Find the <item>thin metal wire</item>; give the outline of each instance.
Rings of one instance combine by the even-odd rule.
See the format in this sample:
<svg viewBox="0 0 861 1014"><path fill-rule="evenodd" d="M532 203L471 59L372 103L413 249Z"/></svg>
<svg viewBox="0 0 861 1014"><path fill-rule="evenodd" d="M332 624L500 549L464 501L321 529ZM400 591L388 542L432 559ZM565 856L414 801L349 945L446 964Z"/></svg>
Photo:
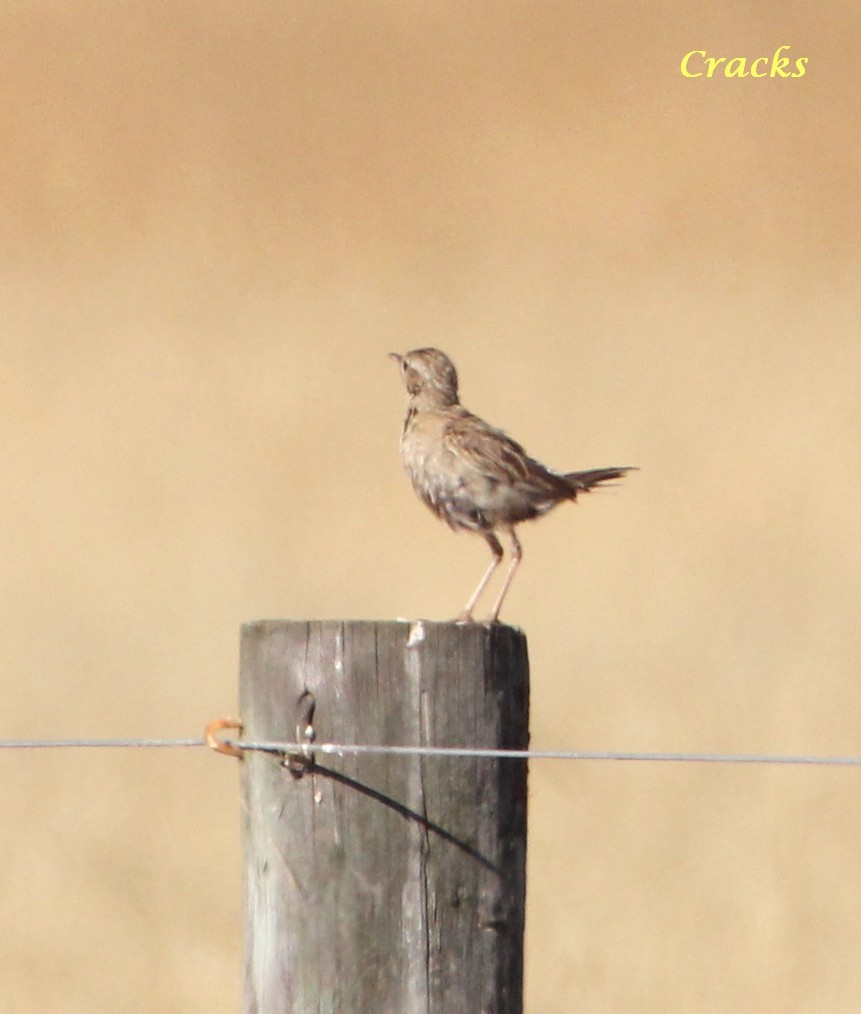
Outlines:
<svg viewBox="0 0 861 1014"><path fill-rule="evenodd" d="M201 738L173 739L94 739L68 739L60 740L40 739L18 740L0 740L0 749L105 748L164 748L197 747L206 745L205 740Z"/></svg>
<svg viewBox="0 0 861 1014"><path fill-rule="evenodd" d="M455 748L424 746L396 746L355 744L224 741L243 750L285 754L320 753L326 755L371 754L527 760L629 761L650 762L803 765L830 766L861 766L861 756L835 756L703 753L618 751L529 750L476 748Z"/></svg>
<svg viewBox="0 0 861 1014"><path fill-rule="evenodd" d="M353 755L364 754L528 760L607 761L766 765L796 765L842 767L861 767L861 756L831 756L679 752L551 750L527 750L385 745L233 740L225 738L223 742L244 751L257 751L282 755L291 754ZM206 746L203 738L180 739L63 739L0 740L0 749L125 748L185 748Z"/></svg>

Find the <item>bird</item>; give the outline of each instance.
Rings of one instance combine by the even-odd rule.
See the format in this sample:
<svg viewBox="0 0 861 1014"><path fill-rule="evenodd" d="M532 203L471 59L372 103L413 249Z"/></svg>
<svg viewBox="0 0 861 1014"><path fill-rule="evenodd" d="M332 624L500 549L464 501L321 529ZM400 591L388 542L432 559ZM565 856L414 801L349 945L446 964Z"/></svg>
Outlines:
<svg viewBox="0 0 861 1014"><path fill-rule="evenodd" d="M478 601L505 555L499 534L506 536L511 549L509 566L487 622L495 624L524 552L514 528L522 522L540 517L562 502L576 500L579 494L624 477L634 466L617 466L562 473L554 471L528 455L520 444L460 405L457 370L447 355L436 348L421 348L403 354L388 353L399 366L408 397L400 444L402 463L420 499L455 531L464 530L484 536L493 558L455 622L470 623Z"/></svg>

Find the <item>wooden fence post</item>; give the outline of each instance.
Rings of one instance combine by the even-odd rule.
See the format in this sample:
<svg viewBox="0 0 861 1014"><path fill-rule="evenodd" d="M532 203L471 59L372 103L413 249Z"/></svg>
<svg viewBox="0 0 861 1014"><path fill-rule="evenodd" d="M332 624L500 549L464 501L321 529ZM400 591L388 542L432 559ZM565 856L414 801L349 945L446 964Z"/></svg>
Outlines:
<svg viewBox="0 0 861 1014"><path fill-rule="evenodd" d="M523 760L368 754L320 755L309 769L284 767L277 756L248 751L243 762L244 837L247 897L245 1014L515 1014L522 1010L527 770ZM524 749L528 743L528 666L525 636L513 627L427 622L277 621L247 623L242 629L240 699L246 741L295 741L311 717L318 742Z"/></svg>

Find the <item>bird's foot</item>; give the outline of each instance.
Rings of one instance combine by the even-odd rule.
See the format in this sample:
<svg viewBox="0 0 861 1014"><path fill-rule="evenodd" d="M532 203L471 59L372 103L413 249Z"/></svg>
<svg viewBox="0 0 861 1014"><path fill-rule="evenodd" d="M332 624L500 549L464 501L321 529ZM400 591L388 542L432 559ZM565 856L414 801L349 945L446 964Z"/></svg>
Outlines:
<svg viewBox="0 0 861 1014"><path fill-rule="evenodd" d="M471 612L463 612L452 621L458 625L475 625L490 626L497 625L501 622L497 615L492 615L484 619L479 620L472 616Z"/></svg>

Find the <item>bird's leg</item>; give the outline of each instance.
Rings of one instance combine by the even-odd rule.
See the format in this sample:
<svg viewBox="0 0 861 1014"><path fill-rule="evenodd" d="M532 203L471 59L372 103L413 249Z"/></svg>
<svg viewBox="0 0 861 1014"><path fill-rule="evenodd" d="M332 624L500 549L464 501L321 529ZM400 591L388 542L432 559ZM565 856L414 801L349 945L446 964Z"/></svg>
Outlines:
<svg viewBox="0 0 861 1014"><path fill-rule="evenodd" d="M493 532L485 532L485 538L493 554L493 559L467 603L462 612L457 618L455 622L460 623L472 622L472 612L476 604L492 575L503 559L503 548Z"/></svg>
<svg viewBox="0 0 861 1014"><path fill-rule="evenodd" d="M502 605L513 579L516 570L522 558L522 548L513 528L507 530L512 548L511 561L509 568L491 614L490 619L491 624L497 622Z"/></svg>

